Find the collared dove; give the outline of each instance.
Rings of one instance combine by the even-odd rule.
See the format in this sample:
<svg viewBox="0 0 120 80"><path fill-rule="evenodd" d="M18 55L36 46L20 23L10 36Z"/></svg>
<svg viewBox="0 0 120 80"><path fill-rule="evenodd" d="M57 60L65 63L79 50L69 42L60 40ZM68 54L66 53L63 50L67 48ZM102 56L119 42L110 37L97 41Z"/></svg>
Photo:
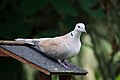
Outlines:
<svg viewBox="0 0 120 80"><path fill-rule="evenodd" d="M62 36L51 38L46 38L30 39L25 39L19 38L14 40L17 41L18 41L32 45L36 45L32 42L36 41L38 42L37 46L39 47L40 51L41 51L45 54L57 60L58 60L59 63L63 66L67 68L71 67L69 65L69 64L64 60L69 59L75 56L79 53L81 46L80 37L82 32L86 32L85 27L86 26L82 23L77 23L74 29L74 30Z"/></svg>

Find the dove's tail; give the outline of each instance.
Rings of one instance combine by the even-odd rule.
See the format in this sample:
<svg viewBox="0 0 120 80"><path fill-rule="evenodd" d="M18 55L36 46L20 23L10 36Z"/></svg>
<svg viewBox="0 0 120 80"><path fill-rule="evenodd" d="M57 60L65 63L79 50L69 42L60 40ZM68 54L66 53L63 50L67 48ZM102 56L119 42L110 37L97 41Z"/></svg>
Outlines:
<svg viewBox="0 0 120 80"><path fill-rule="evenodd" d="M19 38L15 39L15 41L40 41L42 39L28 39Z"/></svg>
<svg viewBox="0 0 120 80"><path fill-rule="evenodd" d="M24 41L23 42L27 40L22 38L18 38L14 40L17 41L22 41L20 42Z"/></svg>

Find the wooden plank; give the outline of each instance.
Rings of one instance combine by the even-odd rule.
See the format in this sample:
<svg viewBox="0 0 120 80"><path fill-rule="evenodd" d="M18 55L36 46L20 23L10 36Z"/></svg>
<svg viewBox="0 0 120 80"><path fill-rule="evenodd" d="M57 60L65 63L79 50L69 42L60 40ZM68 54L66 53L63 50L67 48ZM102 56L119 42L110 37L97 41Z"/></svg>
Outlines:
<svg viewBox="0 0 120 80"><path fill-rule="evenodd" d="M59 75L59 80L71 80L71 76L73 75Z"/></svg>
<svg viewBox="0 0 120 80"><path fill-rule="evenodd" d="M43 68L34 64L34 63L28 61L19 56L16 55L11 52L6 50L2 48L0 48L0 52L1 51L6 54L22 62L32 66L41 71L42 72L43 72L48 75L50 75L50 72Z"/></svg>
<svg viewBox="0 0 120 80"><path fill-rule="evenodd" d="M5 52L0 51L0 57L10 57L4 53Z"/></svg>
<svg viewBox="0 0 120 80"><path fill-rule="evenodd" d="M52 76L50 75L44 74L43 72L39 72L38 79L39 80L52 80Z"/></svg>
<svg viewBox="0 0 120 80"><path fill-rule="evenodd" d="M28 62L32 62L33 64L39 66L37 67L41 67L41 68L46 70L47 71L52 75L57 75L55 74L62 75L86 75L87 73L87 71L81 68L77 67L73 64L69 62L67 63L69 63L71 67L70 69L68 68L66 68L60 65L56 60L52 59L45 55L43 55L43 53L39 50L38 46L32 46L28 45L30 46L23 45L25 46L21 45L0 45L1 48L10 52L13 54L18 56L28 61Z"/></svg>
<svg viewBox="0 0 120 80"><path fill-rule="evenodd" d="M26 44L21 42L15 41L9 41L5 40L7 41L1 40L0 39L0 44L2 44L7 45L5 44L14 45L24 45Z"/></svg>

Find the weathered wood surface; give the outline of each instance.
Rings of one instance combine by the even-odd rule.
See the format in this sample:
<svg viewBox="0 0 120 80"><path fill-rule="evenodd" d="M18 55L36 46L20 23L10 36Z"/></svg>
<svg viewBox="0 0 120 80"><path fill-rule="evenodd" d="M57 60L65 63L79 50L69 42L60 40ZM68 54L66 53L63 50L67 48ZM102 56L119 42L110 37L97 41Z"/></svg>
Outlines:
<svg viewBox="0 0 120 80"><path fill-rule="evenodd" d="M10 57L4 53L5 52L0 51L0 57Z"/></svg>
<svg viewBox="0 0 120 80"><path fill-rule="evenodd" d="M8 41L0 40L0 44L3 45L10 45L8 44L12 45L10 44L15 45L24 45L26 44L21 42L15 41Z"/></svg>

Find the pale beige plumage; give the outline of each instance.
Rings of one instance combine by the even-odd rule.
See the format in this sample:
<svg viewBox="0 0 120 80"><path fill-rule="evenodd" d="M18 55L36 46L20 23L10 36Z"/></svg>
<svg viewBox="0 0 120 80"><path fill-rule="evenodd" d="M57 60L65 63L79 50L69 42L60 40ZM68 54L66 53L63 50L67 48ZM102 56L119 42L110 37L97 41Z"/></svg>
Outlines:
<svg viewBox="0 0 120 80"><path fill-rule="evenodd" d="M67 41L67 37L63 36L59 37L57 37L49 39L44 40L40 40L40 42L38 44L41 50L41 51L50 56L57 59L61 59L65 57L69 52L69 48L70 49L68 44Z"/></svg>

